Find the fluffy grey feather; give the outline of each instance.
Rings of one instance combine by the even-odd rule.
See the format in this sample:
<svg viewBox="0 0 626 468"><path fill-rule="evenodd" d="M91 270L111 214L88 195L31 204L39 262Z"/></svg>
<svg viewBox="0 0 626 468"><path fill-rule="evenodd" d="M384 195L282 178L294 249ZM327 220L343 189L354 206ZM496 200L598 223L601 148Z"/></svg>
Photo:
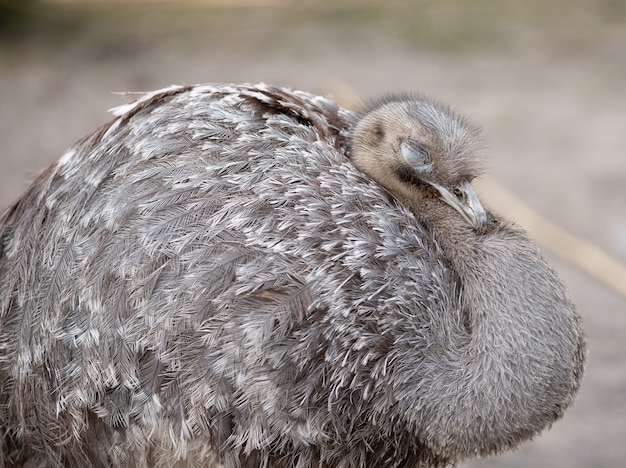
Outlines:
<svg viewBox="0 0 626 468"><path fill-rule="evenodd" d="M219 466L228 467L441 467L467 457L488 455L517 446L554 422L572 402L583 373L585 343L580 320L561 283L524 232L491 214L480 230L470 227L456 211L432 193L432 187L449 187L475 174L475 130L442 106L416 98L387 99L371 106L357 117L326 98L264 85L201 85L157 90L113 111L117 118L70 149L56 164L46 170L0 218L0 425L2 429L0 466L125 467ZM428 136L434 167L426 178L396 161L397 145L373 151L368 131L378 123Z"/></svg>

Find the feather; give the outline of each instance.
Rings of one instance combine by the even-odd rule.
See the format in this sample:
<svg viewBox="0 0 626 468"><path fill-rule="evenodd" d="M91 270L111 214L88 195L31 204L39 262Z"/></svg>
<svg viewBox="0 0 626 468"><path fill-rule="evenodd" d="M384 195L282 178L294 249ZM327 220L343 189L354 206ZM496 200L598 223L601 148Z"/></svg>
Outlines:
<svg viewBox="0 0 626 468"><path fill-rule="evenodd" d="M511 449L555 421L572 401L582 377L585 348L580 320L559 281L521 230L502 224L478 236L436 197L403 197L377 162L372 173L360 165L365 150L371 162L394 156L393 148L372 158L371 135L358 132L383 105L419 111L388 119L396 129L425 127L447 157L436 161L436 182L442 187L478 170L473 126L433 101L397 98L376 103L357 116L327 98L271 86L207 84L171 87L137 95L136 101L113 109L114 119L72 147L0 216L0 466L99 467L111 466L338 467L407 467L446 466L461 459Z"/></svg>

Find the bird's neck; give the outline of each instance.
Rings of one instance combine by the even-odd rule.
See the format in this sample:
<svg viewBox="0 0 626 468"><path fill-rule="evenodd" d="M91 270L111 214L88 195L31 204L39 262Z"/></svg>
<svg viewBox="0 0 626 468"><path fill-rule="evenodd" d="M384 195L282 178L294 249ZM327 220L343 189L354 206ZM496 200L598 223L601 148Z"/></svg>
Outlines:
<svg viewBox="0 0 626 468"><path fill-rule="evenodd" d="M479 236L469 224L451 207L440 199L432 198L424 198L417 203L411 202L407 203L416 217L432 236L453 266L457 273L462 274L465 267L465 261L475 247Z"/></svg>
<svg viewBox="0 0 626 468"><path fill-rule="evenodd" d="M457 326L456 338L450 338L445 345L445 355L431 365L437 368L432 384L439 396L433 404L433 414L442 407L458 408L455 412L429 422L434 437L442 434L474 441L466 446L494 443L503 446L537 432L561 414L578 388L584 361L584 341L578 317L559 280L523 231L508 225L494 226L484 234L478 234L449 206L436 199L423 199L409 207L431 235L455 272L460 285L458 297L453 301L456 305L444 312L447 318L451 314L461 314L467 322L466 334ZM483 421L482 429L463 433L478 420ZM448 390L460 385L463 390L457 394ZM508 415L515 415L517 419L512 421ZM523 422L519 427L515 421Z"/></svg>

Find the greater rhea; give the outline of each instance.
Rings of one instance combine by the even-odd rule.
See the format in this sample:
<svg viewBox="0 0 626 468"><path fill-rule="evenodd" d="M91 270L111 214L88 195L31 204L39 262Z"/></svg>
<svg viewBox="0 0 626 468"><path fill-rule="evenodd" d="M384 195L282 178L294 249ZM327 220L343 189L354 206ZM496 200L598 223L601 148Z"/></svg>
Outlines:
<svg viewBox="0 0 626 468"><path fill-rule="evenodd" d="M580 319L561 282L523 230L483 208L470 183L480 171L477 130L443 106L420 97L396 96L374 103L355 116L324 97L264 85L201 85L157 90L115 110L116 119L81 141L42 174L0 218L0 423L2 430L0 466L129 467L213 466L234 467L436 467L513 448L555 422L572 402L584 372L585 344Z"/></svg>

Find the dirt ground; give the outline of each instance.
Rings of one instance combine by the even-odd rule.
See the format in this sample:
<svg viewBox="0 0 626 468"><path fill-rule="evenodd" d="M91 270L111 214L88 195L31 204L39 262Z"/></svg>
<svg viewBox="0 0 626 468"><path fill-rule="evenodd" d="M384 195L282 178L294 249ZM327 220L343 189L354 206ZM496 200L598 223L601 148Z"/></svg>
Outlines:
<svg viewBox="0 0 626 468"><path fill-rule="evenodd" d="M96 8L76 11L71 7L47 7L30 14L0 36L0 207L17 197L36 173L57 159L67 147L111 118L106 109L125 102L111 91L149 90L175 83L220 82L264 82L333 95L347 105L392 91L416 90L450 103L483 129L493 177L542 216L626 264L626 10L620 0L521 2L480 0L470 12L458 2L391 2L389 7L356 7L354 1L341 8L303 2L271 2L279 5L261 9L247 6L185 10ZM467 463L463 467L626 467L626 298L593 277L552 255L549 244L542 246L568 286L585 320L591 348L585 383L574 407L552 428L516 451L487 460Z"/></svg>

